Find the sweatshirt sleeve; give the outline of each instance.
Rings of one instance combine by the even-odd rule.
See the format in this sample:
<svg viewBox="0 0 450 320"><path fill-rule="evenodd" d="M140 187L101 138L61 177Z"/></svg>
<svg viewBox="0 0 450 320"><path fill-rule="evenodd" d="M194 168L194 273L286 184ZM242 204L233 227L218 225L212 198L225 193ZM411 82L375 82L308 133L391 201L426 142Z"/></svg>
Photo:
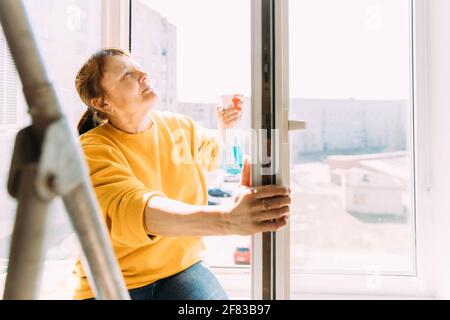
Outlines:
<svg viewBox="0 0 450 320"><path fill-rule="evenodd" d="M151 190L143 185L143 183L136 178L128 165L126 160L119 150L110 145L104 144L82 144L83 149L90 171L90 175L91 181L113 242L117 245L131 247L136 247L157 242L162 237L148 235L145 230L144 225L144 212L148 202L152 197L157 196L166 197L165 193L155 190Z"/></svg>

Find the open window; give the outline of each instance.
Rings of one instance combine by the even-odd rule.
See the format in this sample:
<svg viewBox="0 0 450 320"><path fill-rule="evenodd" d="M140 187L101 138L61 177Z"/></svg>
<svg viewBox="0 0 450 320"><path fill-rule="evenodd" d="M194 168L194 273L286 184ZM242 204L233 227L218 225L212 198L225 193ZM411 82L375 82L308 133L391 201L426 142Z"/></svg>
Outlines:
<svg viewBox="0 0 450 320"><path fill-rule="evenodd" d="M418 199L423 194L418 191L417 181L421 176L417 162L417 86L424 84L416 80L417 20L423 13L415 0L194 0L132 0L128 1L72 0L24 0L38 44L69 121L74 127L84 109L72 85L77 69L91 53L105 46L129 49L152 79L160 97L158 109L186 114L200 125L215 131L217 122L216 110L222 95L239 93L244 95L244 117L232 142L242 154L251 154L253 159L266 160L260 154L269 155L273 169L263 177L254 170L254 184L283 183L292 188L291 222L288 228L280 232L249 237L205 237L207 261L232 299L296 299L311 294L415 295L423 291L423 253L420 242L423 225ZM51 215L47 244L48 251L41 298L71 298L71 269L76 256L78 243L62 204L56 201ZM24 99L5 40L0 29L0 152L11 156L16 131L28 124ZM0 192L0 289L3 289L16 204L2 188ZM226 203L238 184L237 174L222 167L206 174L211 206ZM7 181L10 158L5 156L0 163L0 179ZM261 129L275 132L259 134Z"/></svg>

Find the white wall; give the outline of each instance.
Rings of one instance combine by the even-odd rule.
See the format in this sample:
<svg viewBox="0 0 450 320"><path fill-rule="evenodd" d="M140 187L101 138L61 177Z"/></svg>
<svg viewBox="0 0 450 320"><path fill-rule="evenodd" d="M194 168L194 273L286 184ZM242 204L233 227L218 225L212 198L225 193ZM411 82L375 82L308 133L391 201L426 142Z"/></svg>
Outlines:
<svg viewBox="0 0 450 320"><path fill-rule="evenodd" d="M430 131L430 158L431 176L430 183L431 191L432 215L434 239L430 248L433 253L434 261L426 261L434 275L434 283L435 297L439 299L450 299L450 0L428 0L428 39L429 43L428 60L428 82Z"/></svg>

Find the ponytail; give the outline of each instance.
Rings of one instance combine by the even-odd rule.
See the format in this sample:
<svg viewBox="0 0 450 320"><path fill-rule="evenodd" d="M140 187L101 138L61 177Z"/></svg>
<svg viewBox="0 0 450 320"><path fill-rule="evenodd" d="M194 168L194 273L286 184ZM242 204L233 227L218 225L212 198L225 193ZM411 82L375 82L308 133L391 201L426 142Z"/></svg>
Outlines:
<svg viewBox="0 0 450 320"><path fill-rule="evenodd" d="M88 108L87 111L83 114L78 123L77 128L78 132L80 136L85 133L89 131L106 122L107 121L107 117L103 114L97 111L94 111L90 108Z"/></svg>
<svg viewBox="0 0 450 320"><path fill-rule="evenodd" d="M92 129L96 127L94 121L92 112L91 112L89 108L88 110L84 112L78 123L77 127L79 135L81 135Z"/></svg>

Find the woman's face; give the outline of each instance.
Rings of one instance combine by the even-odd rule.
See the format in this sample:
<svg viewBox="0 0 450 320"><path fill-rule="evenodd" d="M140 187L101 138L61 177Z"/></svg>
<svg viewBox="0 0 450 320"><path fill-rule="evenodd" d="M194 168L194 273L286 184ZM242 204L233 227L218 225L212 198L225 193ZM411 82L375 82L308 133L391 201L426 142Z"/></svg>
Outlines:
<svg viewBox="0 0 450 320"><path fill-rule="evenodd" d="M124 56L110 56L106 58L104 75L102 81L102 85L106 92L102 111L113 117L117 117L135 115L145 115L154 105L158 99L158 95L153 89L148 75L132 58Z"/></svg>

